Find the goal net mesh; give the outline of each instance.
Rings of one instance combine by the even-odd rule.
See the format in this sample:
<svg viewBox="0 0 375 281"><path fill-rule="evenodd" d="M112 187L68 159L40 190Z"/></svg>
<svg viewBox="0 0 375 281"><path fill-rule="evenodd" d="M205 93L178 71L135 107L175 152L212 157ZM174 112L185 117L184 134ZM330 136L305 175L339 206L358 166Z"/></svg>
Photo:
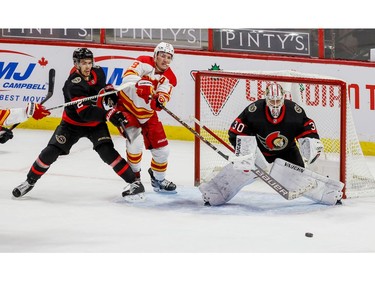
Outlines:
<svg viewBox="0 0 375 281"><path fill-rule="evenodd" d="M324 151L317 161L308 168L322 174L341 181L345 183L345 198L375 195L375 180L366 163L355 128L347 93L347 86L345 81L334 78L286 70L284 71L225 71L206 71L198 72L196 78L196 103L195 118L200 121L201 126L206 126L225 142L230 145L228 139L228 129L233 121L248 104L264 97L263 93L268 83L275 82L281 84L286 93L286 98L292 100L304 108L308 117L315 121L321 140L324 145ZM196 185L204 181L208 181L216 171L227 164L226 160L205 144L196 139L195 148L195 181ZM196 129L203 137L216 146L219 150L228 155L232 153L229 149L210 134L196 124Z"/></svg>

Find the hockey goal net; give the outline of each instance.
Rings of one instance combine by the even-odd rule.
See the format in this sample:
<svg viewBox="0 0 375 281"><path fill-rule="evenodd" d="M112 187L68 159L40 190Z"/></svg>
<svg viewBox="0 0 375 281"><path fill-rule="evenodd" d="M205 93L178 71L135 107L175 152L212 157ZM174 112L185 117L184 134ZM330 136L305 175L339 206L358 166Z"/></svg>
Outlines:
<svg viewBox="0 0 375 281"><path fill-rule="evenodd" d="M324 145L324 151L315 163L307 168L345 183L344 198L368 196L375 195L375 182L373 176L368 167L357 136L348 98L346 82L338 79L286 70L287 71L257 72L243 72L203 71L197 72L195 82L195 118L200 121L200 125L195 124L195 130L225 154L231 155L231 151L200 126L205 126L215 133L220 139L230 145L228 139L228 130L232 122L248 104L264 97L263 93L268 83L274 82L280 83L286 92L286 98L292 100L300 105L305 109L307 116L315 121L321 140ZM195 185L208 180L217 170L226 165L227 161L195 137Z"/></svg>

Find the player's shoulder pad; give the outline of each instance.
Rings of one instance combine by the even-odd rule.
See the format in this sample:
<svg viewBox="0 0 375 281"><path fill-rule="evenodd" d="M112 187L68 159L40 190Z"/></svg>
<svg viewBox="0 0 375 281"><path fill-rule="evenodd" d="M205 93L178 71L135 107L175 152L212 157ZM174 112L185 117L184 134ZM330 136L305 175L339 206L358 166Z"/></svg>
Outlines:
<svg viewBox="0 0 375 281"><path fill-rule="evenodd" d="M101 66L97 65L94 65L92 69L92 71L93 71L98 74L105 74L104 70Z"/></svg>
<svg viewBox="0 0 375 281"><path fill-rule="evenodd" d="M77 71L72 72L69 76L68 81L67 79L68 84L70 82L72 84L78 84L82 82L82 78L81 75L78 74Z"/></svg>
<svg viewBox="0 0 375 281"><path fill-rule="evenodd" d="M152 66L154 66L154 61L153 57L149 56L139 56L136 60L140 62L148 64Z"/></svg>
<svg viewBox="0 0 375 281"><path fill-rule="evenodd" d="M284 103L287 108L290 108L298 114L300 114L304 112L303 108L296 103L290 100L285 100Z"/></svg>
<svg viewBox="0 0 375 281"><path fill-rule="evenodd" d="M248 106L248 112L252 113L259 109L259 108L263 108L262 107L263 100L258 100L252 103Z"/></svg>
<svg viewBox="0 0 375 281"><path fill-rule="evenodd" d="M71 78L71 83L75 84L79 84L82 80L83 79L79 76L74 77L72 80Z"/></svg>
<svg viewBox="0 0 375 281"><path fill-rule="evenodd" d="M170 67L162 74L169 80L169 83L174 87L176 87L177 83L177 79L174 73Z"/></svg>

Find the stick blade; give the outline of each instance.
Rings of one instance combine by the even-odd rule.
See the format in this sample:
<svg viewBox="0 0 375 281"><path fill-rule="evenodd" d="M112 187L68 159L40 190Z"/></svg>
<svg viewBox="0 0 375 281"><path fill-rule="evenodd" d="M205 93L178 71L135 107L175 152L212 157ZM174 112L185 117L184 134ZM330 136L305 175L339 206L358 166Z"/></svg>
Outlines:
<svg viewBox="0 0 375 281"><path fill-rule="evenodd" d="M42 104L43 104L49 99L52 97L54 90L55 80L55 76L56 72L54 68L52 68L49 70L48 91L46 96L41 103Z"/></svg>

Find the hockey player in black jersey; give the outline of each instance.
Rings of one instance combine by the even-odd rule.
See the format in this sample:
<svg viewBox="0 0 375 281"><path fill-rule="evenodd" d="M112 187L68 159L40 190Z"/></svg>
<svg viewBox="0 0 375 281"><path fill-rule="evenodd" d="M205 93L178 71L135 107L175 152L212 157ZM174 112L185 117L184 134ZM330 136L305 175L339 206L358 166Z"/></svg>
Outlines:
<svg viewBox="0 0 375 281"><path fill-rule="evenodd" d="M341 201L343 184L338 181L313 172L305 168L305 163L311 164L318 158L323 149L316 126L313 120L307 116L303 108L291 100L286 100L284 91L281 85L276 83L270 83L265 90L265 99L261 99L252 103L245 108L232 123L228 131L229 141L237 151L241 150L246 138L253 138L252 145L247 147L247 151L252 151L247 159L243 160L239 157L240 164L236 162L227 164L219 173L208 182L203 184L199 187L205 203L209 205L222 205L230 200L245 186L255 181L256 176L249 171L256 169L256 165L266 170L270 169L270 175L290 191L301 190L310 186L309 190L302 195L321 204L333 205ZM268 163L272 163L272 168L269 167Z"/></svg>
<svg viewBox="0 0 375 281"><path fill-rule="evenodd" d="M122 123L126 124L127 120L122 113L114 109L107 110L95 104L91 100L65 107L62 116L61 122L56 129L47 145L41 152L29 170L26 181L16 187L13 191L13 197L21 197L30 191L38 180L43 176L60 155L65 155L69 154L71 148L80 138L85 137L89 139L93 144L93 148L104 162L111 166L116 173L128 184L121 195L127 199L143 199L144 193L144 188L141 182L136 179L135 175L125 159L123 159L115 149L106 122L109 121L117 127L121 127ZM65 102L73 101L114 90L113 85L106 85L106 79L104 71L100 66L94 65L94 57L92 51L86 48L78 48L73 53L73 61L75 67L70 74L63 87L63 91ZM116 98L116 95L110 95L106 97Z"/></svg>

